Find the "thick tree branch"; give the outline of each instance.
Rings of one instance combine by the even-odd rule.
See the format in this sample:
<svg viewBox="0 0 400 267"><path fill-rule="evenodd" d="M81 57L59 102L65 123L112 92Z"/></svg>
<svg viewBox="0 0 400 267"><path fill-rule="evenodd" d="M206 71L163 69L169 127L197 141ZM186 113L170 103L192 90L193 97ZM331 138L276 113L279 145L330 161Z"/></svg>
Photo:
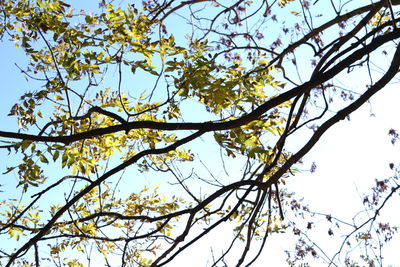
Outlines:
<svg viewBox="0 0 400 267"><path fill-rule="evenodd" d="M371 43L355 51L350 55L324 73L316 74L313 79L278 96L269 100L248 114L237 119L224 122L208 122L186 123L168 123L149 121L137 121L91 130L84 132L67 136L41 136L28 134L0 131L0 136L7 138L46 142L58 142L66 144L73 142L120 131L128 131L141 128L172 131L179 130L197 130L207 132L224 130L236 128L247 124L252 121L256 120L266 112L272 108L277 106L325 82L334 77L349 66L383 45L400 37L400 31L397 27L394 31L381 36L376 37Z"/></svg>

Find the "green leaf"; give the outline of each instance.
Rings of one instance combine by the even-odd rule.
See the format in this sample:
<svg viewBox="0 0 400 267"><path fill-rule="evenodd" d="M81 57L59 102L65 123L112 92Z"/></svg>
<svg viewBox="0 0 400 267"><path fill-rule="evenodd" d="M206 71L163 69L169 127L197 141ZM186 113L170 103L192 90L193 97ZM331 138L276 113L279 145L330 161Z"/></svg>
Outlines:
<svg viewBox="0 0 400 267"><path fill-rule="evenodd" d="M48 164L49 162L46 157L42 154L40 154L39 157L41 162L44 163Z"/></svg>
<svg viewBox="0 0 400 267"><path fill-rule="evenodd" d="M59 155L59 151L57 150L56 150L53 155L53 161L56 161L58 159Z"/></svg>

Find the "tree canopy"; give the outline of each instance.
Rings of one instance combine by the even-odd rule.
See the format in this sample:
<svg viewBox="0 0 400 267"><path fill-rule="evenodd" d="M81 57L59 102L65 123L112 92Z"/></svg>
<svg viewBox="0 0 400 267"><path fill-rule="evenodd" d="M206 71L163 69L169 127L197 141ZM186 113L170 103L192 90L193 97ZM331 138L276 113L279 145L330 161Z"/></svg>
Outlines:
<svg viewBox="0 0 400 267"><path fill-rule="evenodd" d="M18 79L27 79L30 88L23 92L7 92L7 84L2 84L3 94L19 94L17 103L5 103L11 107L8 115L15 119L16 125L2 125L0 131L1 151L8 156L2 182L0 232L2 240L1 265L36 266L51 264L58 266L164 266L173 262L179 255L222 227L232 229L221 251L212 251L211 266L249 266L256 263L270 235L291 232L298 237L294 252L288 254L288 265L304 264L312 257L337 266L378 265L383 261L373 240L377 234L380 246L392 237L395 230L388 224L377 223L377 218L388 199L397 194L399 189L395 165L390 166L395 172L393 177L377 181L370 195L364 198L365 208L375 212L362 223L354 224L336 255L326 255L317 245L304 237L307 231L312 231L312 222L302 231L295 223L285 220L285 214L294 213L300 218L310 211L285 188L286 180L299 172L298 163L314 146L325 132L370 100L372 96L396 79L400 64L399 0L361 1L264 0L260 1L233 0L223 1L207 0L89 1L82 3L54 0L1 0L0 5L0 29L1 45L12 44L26 55L24 62L8 66L19 71ZM365 246L364 255L337 257L344 251L360 245ZM326 213L325 219L334 225L342 222ZM398 138L397 130L389 129L393 144ZM10 196L11 189L18 192L18 197ZM149 186L148 180L156 181L157 186Z"/></svg>

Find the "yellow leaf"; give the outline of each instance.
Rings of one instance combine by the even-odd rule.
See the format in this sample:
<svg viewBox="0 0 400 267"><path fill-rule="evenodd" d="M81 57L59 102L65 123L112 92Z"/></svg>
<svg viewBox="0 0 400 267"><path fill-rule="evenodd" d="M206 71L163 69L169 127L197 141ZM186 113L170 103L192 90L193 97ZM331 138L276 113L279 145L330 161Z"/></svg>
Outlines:
<svg viewBox="0 0 400 267"><path fill-rule="evenodd" d="M61 96L59 95L55 95L53 96L56 101L63 100L65 99Z"/></svg>

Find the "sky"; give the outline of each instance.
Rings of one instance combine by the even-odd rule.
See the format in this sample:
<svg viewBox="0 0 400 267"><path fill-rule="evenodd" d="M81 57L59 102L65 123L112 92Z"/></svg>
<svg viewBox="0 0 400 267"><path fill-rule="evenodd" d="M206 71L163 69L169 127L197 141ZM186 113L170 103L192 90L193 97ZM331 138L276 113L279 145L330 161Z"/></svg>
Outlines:
<svg viewBox="0 0 400 267"><path fill-rule="evenodd" d="M296 198L304 198L304 203L310 203L310 210L333 214L350 222L356 212L363 210L362 202L363 196L374 184L374 179L383 179L393 174L388 165L392 162L397 166L400 162L400 157L399 145L392 145L388 133L391 128L400 129L400 106L398 102L400 95L397 84L392 84L373 97L371 102L352 114L349 121L345 119L334 126L321 138L319 142L303 160L304 164L299 166L302 172L288 179L288 190L296 192ZM0 54L3 60L0 64L0 76L2 95L0 99L0 130L16 130L16 124L12 122L13 118L7 116L9 109L17 100L21 92L30 88L31 84L25 81L21 76L17 67L11 63L23 61L21 53L14 49L5 42L0 44L2 48ZM201 242L199 246L185 253L168 266L186 266L189 261L191 267L205 266L203 254L198 252L201 248L208 252L209 243L224 242L224 237L230 232L224 233L223 229L219 229L216 234ZM282 236L273 236L266 245L266 249L259 261L252 266L265 266L266 261L270 266L284 266L286 255L281 251L289 248L286 242L282 241ZM388 244L389 249L385 253L384 266L399 266L396 249L400 247L400 241L398 237ZM390 219L395 225L400 226L400 217L392 213L400 202L398 197L391 201L381 215L382 221ZM0 165L2 169L12 163L5 151L0 151L1 160ZM152 186L157 185L159 180L155 181L144 173L143 178ZM14 174L1 177L0 184L9 184L4 179L17 179ZM338 243L333 246L331 241L326 241L327 251L335 251ZM317 167L314 173L309 172L311 165L314 161ZM8 190L0 194L12 194L13 190ZM321 237L326 238L327 234L321 230ZM289 146L296 147L296 139Z"/></svg>
<svg viewBox="0 0 400 267"><path fill-rule="evenodd" d="M398 129L400 125L400 106L398 102L400 95L397 84L392 84L385 88L371 99L371 103L365 105L351 115L349 120L341 121L330 129L326 133L315 146L303 159L303 164L298 167L303 171L287 179L287 189L294 192L297 199L303 198L303 204L309 204L310 211L325 213L351 223L355 214L365 209L362 204L364 195L371 193L370 188L375 185L375 179L381 180L391 176L393 172L389 167L390 162L399 167L400 159L400 153L399 146L391 144L388 132L391 128ZM272 235L268 241L260 259L253 266L262 266L266 263L270 266L286 266L286 257L285 250L293 250L293 237L290 233L286 235ZM338 250L344 233L348 233L350 229L342 228L343 232L337 231L335 236L328 238L327 228L320 227L314 234L313 238L331 257ZM205 267L203 254L199 253L200 247L196 246L176 259L170 266L185 266L189 259L192 267ZM377 220L381 222L389 222L398 227L400 226L400 216L396 211L400 202L398 196L390 200ZM398 258L398 249L400 245L400 238L398 235L385 246L383 266L400 266ZM211 236L200 243L201 251L209 251L209 245L224 239L225 235L230 235L229 230L220 228ZM310 167L314 161L317 167L314 173L310 173ZM354 221L360 223L366 216L358 216ZM310 266L325 266L315 262ZM321 217L321 225L325 219Z"/></svg>

